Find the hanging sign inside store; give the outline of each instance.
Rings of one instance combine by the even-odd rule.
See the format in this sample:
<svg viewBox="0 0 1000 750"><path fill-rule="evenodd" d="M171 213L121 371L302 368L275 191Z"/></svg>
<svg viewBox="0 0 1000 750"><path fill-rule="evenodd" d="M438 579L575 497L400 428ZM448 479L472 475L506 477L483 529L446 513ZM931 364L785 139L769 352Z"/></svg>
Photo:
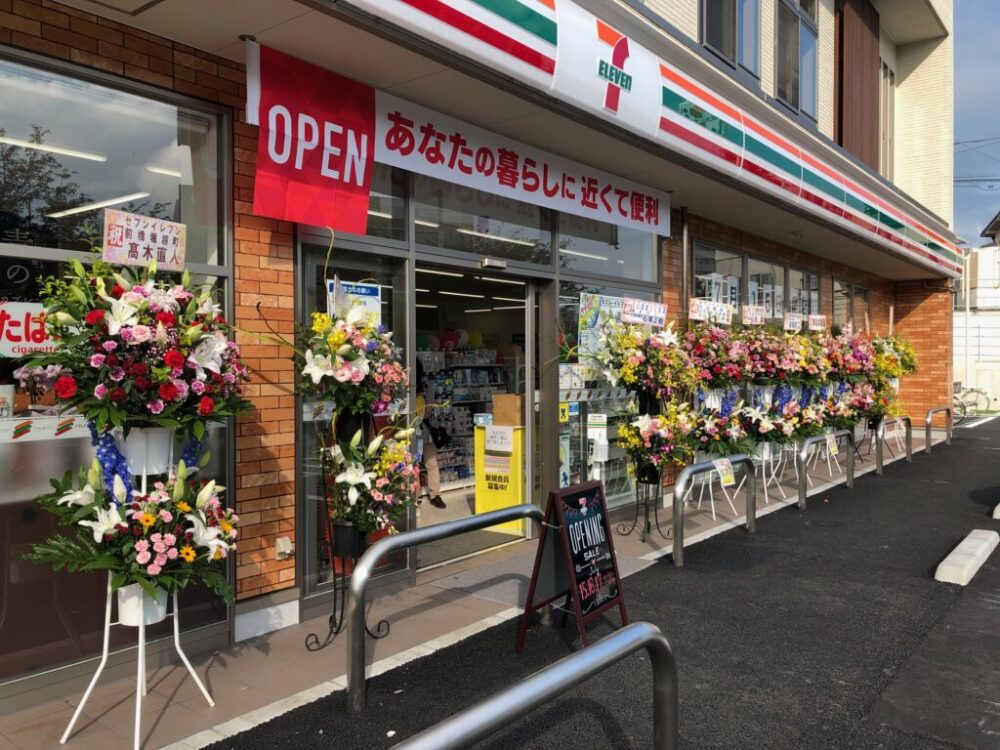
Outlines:
<svg viewBox="0 0 1000 750"><path fill-rule="evenodd" d="M607 414L590 413L587 418L587 436L589 440L600 441L606 441L607 437Z"/></svg>
<svg viewBox="0 0 1000 750"><path fill-rule="evenodd" d="M148 266L154 262L159 270L184 270L186 243L186 225L157 218L106 208L104 212L104 226L102 259L108 262L119 265Z"/></svg>
<svg viewBox="0 0 1000 750"><path fill-rule="evenodd" d="M350 302L363 308L369 316L375 326L380 325L382 321L382 314L381 285L372 283L356 283L339 281L341 292ZM338 279L327 279L327 310L332 311L337 309L336 290Z"/></svg>
<svg viewBox="0 0 1000 750"><path fill-rule="evenodd" d="M826 329L827 325L826 315L810 314L808 317L808 327L810 331L822 331Z"/></svg>
<svg viewBox="0 0 1000 750"><path fill-rule="evenodd" d="M364 234L370 217L369 194L373 164L378 162L477 190L599 221L665 235L670 234L669 194L498 135L351 80L269 48L248 43L248 123L260 125L253 211L262 216L328 227L338 231Z"/></svg>
<svg viewBox="0 0 1000 750"><path fill-rule="evenodd" d="M0 356L11 358L19 358L34 352L55 352L56 344L46 333L44 314L44 306L40 303L8 302L0 301Z"/></svg>
<svg viewBox="0 0 1000 750"><path fill-rule="evenodd" d="M491 425L485 427L485 451L492 453L512 454L514 446L514 428L511 426L499 426Z"/></svg>
<svg viewBox="0 0 1000 750"><path fill-rule="evenodd" d="M667 305L655 302L630 298L624 298L620 312L620 318L623 322L661 327L666 326L667 310Z"/></svg>
<svg viewBox="0 0 1000 750"><path fill-rule="evenodd" d="M517 652L522 653L531 614L537 609L560 599L565 600L564 608L572 604L581 644L587 645L586 624L614 607L618 606L623 627L628 624L602 482L598 480L550 491L544 518L543 532L538 547L516 645Z"/></svg>
<svg viewBox="0 0 1000 750"><path fill-rule="evenodd" d="M763 325L767 318L767 310L764 306L758 305L743 305L741 309L741 317L743 325Z"/></svg>
<svg viewBox="0 0 1000 750"><path fill-rule="evenodd" d="M803 316L799 313L793 313L789 312L784 314L784 324L783 326L784 330L789 331L797 332L802 328L803 320Z"/></svg>
<svg viewBox="0 0 1000 750"><path fill-rule="evenodd" d="M41 416L24 419L13 418L0 420L0 442L6 443L13 442L30 442L49 441L57 439L78 439L91 436L85 417L79 416L74 417L52 416Z"/></svg>
<svg viewBox="0 0 1000 750"><path fill-rule="evenodd" d="M701 298L690 298L688 314L690 320L699 321L708 321L725 325L732 324L734 309L733 305Z"/></svg>

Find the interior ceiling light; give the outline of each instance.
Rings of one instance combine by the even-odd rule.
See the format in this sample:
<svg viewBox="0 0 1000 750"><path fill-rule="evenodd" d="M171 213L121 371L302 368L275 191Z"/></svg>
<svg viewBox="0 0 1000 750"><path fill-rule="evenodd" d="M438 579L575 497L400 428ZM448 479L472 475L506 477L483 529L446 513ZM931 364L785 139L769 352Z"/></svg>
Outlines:
<svg viewBox="0 0 1000 750"><path fill-rule="evenodd" d="M423 268L415 268L416 272L457 278L464 278L464 274Z"/></svg>
<svg viewBox="0 0 1000 750"><path fill-rule="evenodd" d="M521 298L513 298L498 296L492 296L491 299L498 301L503 301L520 303L524 304L524 300Z"/></svg>
<svg viewBox="0 0 1000 750"><path fill-rule="evenodd" d="M454 231L461 234L522 246L535 247L537 243L533 242L500 236L463 228L459 228Z"/></svg>
<svg viewBox="0 0 1000 750"><path fill-rule="evenodd" d="M433 304L423 304L419 303L415 305L418 308L437 309L438 306Z"/></svg>
<svg viewBox="0 0 1000 750"><path fill-rule="evenodd" d="M465 309L464 313L481 313L492 312L494 308L476 308L472 309Z"/></svg>
<svg viewBox="0 0 1000 750"><path fill-rule="evenodd" d="M149 197L151 193L145 192L140 192L118 197L112 198L85 205L48 214L48 218L53 218L55 219L86 212L118 204Z"/></svg>
<svg viewBox="0 0 1000 750"><path fill-rule="evenodd" d="M485 276L476 276L475 278L479 280L507 284L525 286L526 282L517 280Z"/></svg>
<svg viewBox="0 0 1000 750"><path fill-rule="evenodd" d="M421 226L435 229L440 228L440 224L435 222L419 219L415 219L414 223L418 226Z"/></svg>
<svg viewBox="0 0 1000 750"><path fill-rule="evenodd" d="M439 291L440 294L450 296L467 298L480 299L484 299L486 295L479 294L448 291Z"/></svg>
<svg viewBox="0 0 1000 750"><path fill-rule="evenodd" d="M420 288L416 288L415 291L418 292L428 293L432 290L428 289Z"/></svg>
<svg viewBox="0 0 1000 750"><path fill-rule="evenodd" d="M145 170L151 173L177 178L181 178L182 174L180 170L175 170L163 167L153 166L148 166Z"/></svg>
<svg viewBox="0 0 1000 750"><path fill-rule="evenodd" d="M609 257L561 248L560 247L559 252L565 254L601 261L608 261Z"/></svg>
<svg viewBox="0 0 1000 750"><path fill-rule="evenodd" d="M524 309L526 305L522 304L521 305L501 306L497 306L493 307L493 310L505 310Z"/></svg>
<svg viewBox="0 0 1000 750"><path fill-rule="evenodd" d="M370 216L383 219L391 219L393 218L391 213L369 209L366 213Z"/></svg>
<svg viewBox="0 0 1000 750"><path fill-rule="evenodd" d="M0 143L61 155L99 162L106 162L107 158L105 155L69 148L57 146L45 143L37 143L11 137L4 135L0 135Z"/></svg>

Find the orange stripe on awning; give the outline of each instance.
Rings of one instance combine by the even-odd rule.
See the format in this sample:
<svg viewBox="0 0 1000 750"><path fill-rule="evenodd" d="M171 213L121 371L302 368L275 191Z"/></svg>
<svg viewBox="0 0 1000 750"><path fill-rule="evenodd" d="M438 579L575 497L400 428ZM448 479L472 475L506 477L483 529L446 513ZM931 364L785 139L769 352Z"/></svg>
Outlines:
<svg viewBox="0 0 1000 750"><path fill-rule="evenodd" d="M554 11L555 9L555 0L538 0L541 4L545 6Z"/></svg>
<svg viewBox="0 0 1000 750"><path fill-rule="evenodd" d="M595 19L597 26L597 31L599 39L607 45L614 47L624 35L614 29L599 19Z"/></svg>
<svg viewBox="0 0 1000 750"><path fill-rule="evenodd" d="M697 96L726 114L738 122L742 122L742 116L740 112L730 105L707 91L696 84L682 77L661 63L660 66L661 75L687 91Z"/></svg>

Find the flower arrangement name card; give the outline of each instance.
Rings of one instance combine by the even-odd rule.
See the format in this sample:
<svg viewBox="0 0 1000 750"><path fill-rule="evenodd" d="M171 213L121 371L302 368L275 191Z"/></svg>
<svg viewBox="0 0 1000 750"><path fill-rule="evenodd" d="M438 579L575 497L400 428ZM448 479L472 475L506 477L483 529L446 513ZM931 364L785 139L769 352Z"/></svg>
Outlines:
<svg viewBox="0 0 1000 750"><path fill-rule="evenodd" d="M148 266L154 262L161 270L184 270L186 243L186 225L157 218L106 208L104 217L103 260L114 264L140 266Z"/></svg>

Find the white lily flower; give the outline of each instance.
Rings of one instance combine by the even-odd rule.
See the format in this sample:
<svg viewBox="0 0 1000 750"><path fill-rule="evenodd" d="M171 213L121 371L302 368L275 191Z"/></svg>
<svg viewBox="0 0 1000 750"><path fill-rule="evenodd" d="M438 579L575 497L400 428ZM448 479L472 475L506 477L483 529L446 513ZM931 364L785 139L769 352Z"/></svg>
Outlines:
<svg viewBox="0 0 1000 750"><path fill-rule="evenodd" d="M114 506L109 506L102 508L96 508L96 519L91 521L81 520L78 525L91 528L93 532L93 538L95 543L101 542L105 536L115 533L117 525L124 523L118 508Z"/></svg>
<svg viewBox="0 0 1000 750"><path fill-rule="evenodd" d="M367 449L367 454L370 458L378 451L382 445L384 441L384 437L382 434L378 434L374 440L372 440Z"/></svg>
<svg viewBox="0 0 1000 750"><path fill-rule="evenodd" d="M314 385L318 385L323 377L333 376L334 370L330 356L314 354L312 350L307 350L305 355L306 363L302 370L302 374L312 379Z"/></svg>
<svg viewBox="0 0 1000 750"><path fill-rule="evenodd" d="M127 503L129 499L130 492L119 475L115 474L113 482L113 490L112 492L116 505L123 505Z"/></svg>
<svg viewBox="0 0 1000 750"><path fill-rule="evenodd" d="M191 522L192 526L190 530L192 534L191 543L196 547L204 547L209 549L209 559L213 556L217 549L227 550L230 546L221 538L223 533L219 527L211 527L206 524L203 518L200 514L185 514L184 518Z"/></svg>
<svg viewBox="0 0 1000 750"><path fill-rule="evenodd" d="M95 493L94 488L87 484L81 490L67 492L64 496L57 501L58 505L69 505L84 506L89 505L94 502Z"/></svg>
<svg viewBox="0 0 1000 750"><path fill-rule="evenodd" d="M650 415L641 415L633 422L633 426L637 428L641 432L648 432L653 419Z"/></svg>
<svg viewBox="0 0 1000 750"><path fill-rule="evenodd" d="M214 480L211 480L201 489L196 498L196 507L200 509L204 508L208 503L209 500L216 491L216 484Z"/></svg>
<svg viewBox="0 0 1000 750"><path fill-rule="evenodd" d="M228 346L228 342L223 332L217 331L202 339L189 356L187 361L195 366L198 380L205 380L205 370L217 373L221 371L222 358Z"/></svg>
<svg viewBox="0 0 1000 750"><path fill-rule="evenodd" d="M359 325L368 323L369 319L369 315L364 307L355 304L348 312L346 316L346 321L349 325L357 327Z"/></svg>
<svg viewBox="0 0 1000 750"><path fill-rule="evenodd" d="M105 319L108 326L108 333L113 336L118 334L122 328L138 324L138 307L125 300L106 297L104 299L109 302L111 308Z"/></svg>
<svg viewBox="0 0 1000 750"><path fill-rule="evenodd" d="M335 482L349 485L348 496L349 501L352 506L356 503L360 496L360 491L356 488L361 485L370 490L372 486L372 482L376 476L374 472L366 471L364 465L360 463L352 462L346 468L346 469L335 477Z"/></svg>

